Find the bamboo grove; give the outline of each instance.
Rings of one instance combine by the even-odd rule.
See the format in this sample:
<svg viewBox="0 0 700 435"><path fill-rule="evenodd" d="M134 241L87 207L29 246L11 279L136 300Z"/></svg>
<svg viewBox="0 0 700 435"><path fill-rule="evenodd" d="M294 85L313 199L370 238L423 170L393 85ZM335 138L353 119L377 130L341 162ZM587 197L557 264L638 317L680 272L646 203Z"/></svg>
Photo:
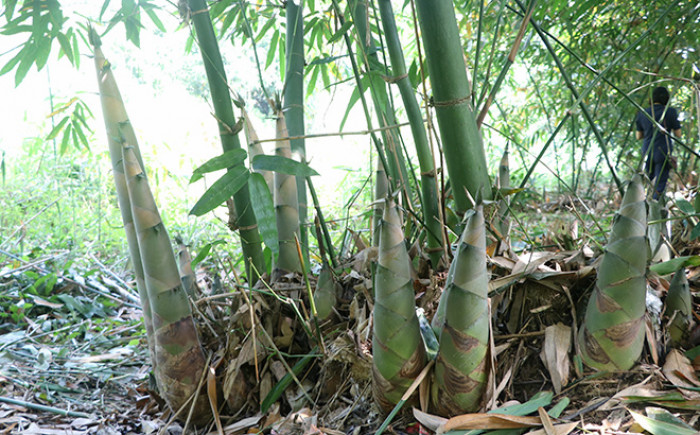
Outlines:
<svg viewBox="0 0 700 435"><path fill-rule="evenodd" d="M645 338L646 280L648 265L660 248L651 216L661 205L646 200L645 180L637 172L639 157L613 156L613 136L626 128L622 114L606 130L592 114L611 112L612 100L593 86L603 82L636 111L647 99L619 89L622 73L612 71L672 13L686 27L697 21L699 6L678 1L654 11L656 19L605 66L596 69L548 31L546 17L537 1L488 3L417 0L399 4L390 0L309 1L288 1L276 9L237 1L209 3L202 0L180 1L180 13L201 55L223 153L196 169L193 180L216 170L225 170L190 211L199 217L226 203L230 228L238 233L248 291L292 276L304 275L313 258L321 267L315 291L304 296L311 312L306 329L315 349L324 347L318 323L336 315L338 298L336 241L331 235L312 181L319 174L309 167L305 144L305 104L319 77L328 88L335 78L357 84L349 105L359 104L376 159L370 232L376 259L371 269L373 397L385 413L406 400L417 403L417 395L404 396L425 367L431 367L429 409L446 417L481 409L494 376L489 256L511 251L512 205L525 191L543 159L554 163L556 183L575 196L585 171L580 161L595 144L600 153L591 173L591 186L605 174L622 199L597 267L597 275L576 339L582 361L591 369L604 371L629 370L641 357ZM91 27L88 40L92 44L116 192L147 333L147 340L158 390L175 413L194 403L195 416L204 422L210 415L209 405L197 387L209 369L206 356L215 350L203 348L188 299L194 280L186 248L180 246L180 269L147 181L147 169L98 34ZM227 74L248 74L225 66L220 41L231 36L251 45L257 58L258 43L274 31L281 75L278 95L270 95L259 71L260 83L276 123L275 155L264 155L244 99L230 89ZM560 87L549 93L558 113L545 113L546 125L531 136L543 144L539 151L525 147L524 134L507 123L509 102L501 96L506 78L523 51L539 43L535 53L528 52L525 62L548 62L547 74L559 73ZM685 271L678 267L669 289L666 308L671 342L680 346L687 340L692 308ZM415 269L422 261L433 275L446 270L446 280L428 332L416 314ZM568 154L549 147L564 145L555 139L562 130L571 132L570 162L559 161ZM532 88L531 100L543 100L541 86L531 77L523 82ZM57 38L64 54L76 55L65 37ZM570 63L588 67L576 82ZM509 139L501 150L491 144L497 134ZM531 103L529 111L547 112L547 105ZM16 7L3 0L9 23ZM2 71L27 67L20 58ZM553 11L567 15L564 2L556 2ZM436 356L426 348L429 339L437 342ZM517 174L508 169L512 159L519 159ZM409 129L396 128L405 117ZM573 133L585 129L593 139ZM498 177L490 178L491 167L497 167ZM558 175L570 164L569 177ZM405 32L406 16L414 27ZM527 118L527 110L511 116ZM241 146L240 133L245 135L246 147ZM486 25L495 30L488 39Z"/></svg>

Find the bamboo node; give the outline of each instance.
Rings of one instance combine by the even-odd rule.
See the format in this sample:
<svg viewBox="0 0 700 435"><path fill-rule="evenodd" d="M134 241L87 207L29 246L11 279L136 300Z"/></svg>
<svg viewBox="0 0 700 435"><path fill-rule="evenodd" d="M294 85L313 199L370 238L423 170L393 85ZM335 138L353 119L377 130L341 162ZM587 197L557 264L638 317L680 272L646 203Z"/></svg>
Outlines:
<svg viewBox="0 0 700 435"><path fill-rule="evenodd" d="M190 14L191 17L201 13L207 13L209 12L209 8L207 7L202 9L201 9L197 11L192 11Z"/></svg>
<svg viewBox="0 0 700 435"><path fill-rule="evenodd" d="M408 77L407 73L404 74L399 76L397 76L391 77L382 75L383 80L387 83L390 84L394 84Z"/></svg>
<svg viewBox="0 0 700 435"><path fill-rule="evenodd" d="M461 104L468 103L471 97L467 96L462 98L451 100L438 102L433 100L435 99L431 99L432 106L436 107L455 106Z"/></svg>

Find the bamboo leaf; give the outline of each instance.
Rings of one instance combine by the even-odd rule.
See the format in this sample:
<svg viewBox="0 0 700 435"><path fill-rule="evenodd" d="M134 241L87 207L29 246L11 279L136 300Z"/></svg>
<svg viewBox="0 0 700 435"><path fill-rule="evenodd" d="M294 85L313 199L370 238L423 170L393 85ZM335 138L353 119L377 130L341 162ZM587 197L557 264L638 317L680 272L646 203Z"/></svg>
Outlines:
<svg viewBox="0 0 700 435"><path fill-rule="evenodd" d="M17 0L7 0L3 2L5 7L5 9L4 13L5 17L8 22L11 21L13 13L17 3Z"/></svg>
<svg viewBox="0 0 700 435"><path fill-rule="evenodd" d="M687 200L681 199L676 201L676 204L680 210L684 213L688 215L692 215L695 214L695 209L693 205L689 202Z"/></svg>
<svg viewBox="0 0 700 435"><path fill-rule="evenodd" d="M629 411L637 423L653 435L690 435L697 434L697 431L689 429L678 424L656 420L637 413L632 411Z"/></svg>
<svg viewBox="0 0 700 435"><path fill-rule="evenodd" d="M190 183L197 181L203 177L205 173L208 173L223 169L230 168L243 163L247 157L247 153L242 149L235 149L224 153L209 160L194 170L191 178Z"/></svg>
<svg viewBox="0 0 700 435"><path fill-rule="evenodd" d="M45 66L51 51L52 43L52 39L46 38L40 38L36 46L37 48L35 56L35 62L38 70L40 70Z"/></svg>
<svg viewBox="0 0 700 435"><path fill-rule="evenodd" d="M74 63L74 59L72 47L70 42L67 36L62 33L58 33L57 38L63 52L72 64Z"/></svg>
<svg viewBox="0 0 700 435"><path fill-rule="evenodd" d="M17 55L7 62L0 71L0 75L3 75L12 70L19 63L23 56L22 51L20 51Z"/></svg>
<svg viewBox="0 0 700 435"><path fill-rule="evenodd" d="M166 29L165 27L155 12L152 7L146 7L142 8L144 9L146 13L159 30L164 33L168 31Z"/></svg>
<svg viewBox="0 0 700 435"><path fill-rule="evenodd" d="M289 158L278 156L257 155L253 160L252 165L254 170L265 170L277 172L300 177L314 176L319 175L316 171L304 163L298 162Z"/></svg>
<svg viewBox="0 0 700 435"><path fill-rule="evenodd" d="M684 267L693 267L700 266L700 256L684 256L682 257L678 257L665 262L660 263L650 266L649 270L661 276L667 275L675 272Z"/></svg>
<svg viewBox="0 0 700 435"><path fill-rule="evenodd" d="M342 131L351 110L360 98L360 93L364 91L367 88L368 78L366 75L361 78L361 87L356 87L354 88L347 106L347 108L340 125L339 130Z"/></svg>
<svg viewBox="0 0 700 435"><path fill-rule="evenodd" d="M324 65L329 64L337 60L348 56L347 53L346 55L330 56L323 57L321 58L317 58L311 62L310 62L308 66L319 65Z"/></svg>
<svg viewBox="0 0 700 435"><path fill-rule="evenodd" d="M80 142L81 143L82 143L86 150L89 150L89 143L83 131L83 129L80 124L76 123L72 123L73 129L73 130L77 135ZM75 143L76 149L78 144L79 143Z"/></svg>
<svg viewBox="0 0 700 435"><path fill-rule="evenodd" d="M212 210L220 205L227 199L232 196L242 188L246 183L251 173L244 166L237 166L230 169L208 189L190 211L191 215L200 216Z"/></svg>
<svg viewBox="0 0 700 435"><path fill-rule="evenodd" d="M311 68L312 71L311 76L308 82L307 89L307 96L310 96L313 91L314 91L319 72L321 67L320 66L316 66Z"/></svg>
<svg viewBox="0 0 700 435"><path fill-rule="evenodd" d="M64 133L61 141L60 154L64 154L67 150L68 142L71 136L71 124L68 124L64 130Z"/></svg>
<svg viewBox="0 0 700 435"><path fill-rule="evenodd" d="M266 182L263 176L258 173L253 173L248 181L251 198L257 198L251 204L258 222L261 236L266 245L272 252L275 258L278 254L279 250L278 241L278 237L273 199Z"/></svg>
<svg viewBox="0 0 700 435"><path fill-rule="evenodd" d="M353 21L348 19L343 24L337 32L335 32L327 42L328 44L332 44L336 42L341 39L352 26L353 25Z"/></svg>
<svg viewBox="0 0 700 435"><path fill-rule="evenodd" d="M288 386L292 383L293 379L292 374L287 373L275 386L264 399L261 405L261 413L265 414L271 405L279 399ZM312 359L315 355L310 354L304 356L300 361L295 364L292 370L295 376L298 376L301 372Z"/></svg>
<svg viewBox="0 0 700 435"><path fill-rule="evenodd" d="M227 243L223 240L218 240L211 243L206 244L198 253L196 257L191 261L191 267L193 268L207 257L214 246L215 246Z"/></svg>
<svg viewBox="0 0 700 435"><path fill-rule="evenodd" d="M693 241L699 237L700 237L700 223L696 225L695 225L691 231L689 238L691 242L692 241Z"/></svg>
<svg viewBox="0 0 700 435"><path fill-rule="evenodd" d="M61 131L62 129L69 120L71 118L68 116L66 116L57 124L56 125L47 136L46 139L47 141L55 139Z"/></svg>
<svg viewBox="0 0 700 435"><path fill-rule="evenodd" d="M111 0L105 0L103 4L100 12L99 19L102 20L102 16L103 18L105 12L109 5Z"/></svg>
<svg viewBox="0 0 700 435"><path fill-rule="evenodd" d="M267 55L266 60L265 68L268 68L272 63L277 52L277 46L279 43L280 34L278 29L276 29L272 37L268 51Z"/></svg>
<svg viewBox="0 0 700 435"><path fill-rule="evenodd" d="M29 45L25 46L21 53L23 53L15 74L15 86L18 86L23 80L34 62L36 52L36 48L34 44Z"/></svg>
<svg viewBox="0 0 700 435"><path fill-rule="evenodd" d="M75 33L69 32L71 34L72 48L74 56L74 64L77 69L81 68L80 67L80 59L78 43L77 37Z"/></svg>

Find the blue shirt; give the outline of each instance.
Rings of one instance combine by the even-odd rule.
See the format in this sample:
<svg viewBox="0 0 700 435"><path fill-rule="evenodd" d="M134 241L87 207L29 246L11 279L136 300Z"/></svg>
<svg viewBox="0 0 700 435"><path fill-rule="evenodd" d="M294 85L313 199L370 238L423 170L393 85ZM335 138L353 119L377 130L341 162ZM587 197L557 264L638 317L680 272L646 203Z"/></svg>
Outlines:
<svg viewBox="0 0 700 435"><path fill-rule="evenodd" d="M637 130L643 132L643 145L642 152L646 156L653 138L653 145L652 152L650 157L655 161L662 161L666 159L667 155L671 154L673 147L673 142L670 136L674 130L681 128L679 123L677 110L672 107L667 107L659 104L655 104L651 107L645 109L646 114L651 116L666 129L667 133L664 133L656 127L644 113L640 111L637 115L636 120Z"/></svg>

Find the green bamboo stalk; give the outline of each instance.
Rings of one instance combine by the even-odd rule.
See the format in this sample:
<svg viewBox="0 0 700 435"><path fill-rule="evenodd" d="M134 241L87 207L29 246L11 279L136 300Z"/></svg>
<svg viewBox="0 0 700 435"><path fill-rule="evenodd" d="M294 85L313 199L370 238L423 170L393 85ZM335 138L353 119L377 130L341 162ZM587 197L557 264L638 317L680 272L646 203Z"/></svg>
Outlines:
<svg viewBox="0 0 700 435"><path fill-rule="evenodd" d="M401 218L397 207L392 199L387 198L380 227L379 255L374 285L375 297L373 335L373 391L375 400L384 412L389 412L419 374L427 360L415 309L410 260L406 249Z"/></svg>
<svg viewBox="0 0 700 435"><path fill-rule="evenodd" d="M392 180L392 184L400 187L407 202L411 202L408 183L409 183L405 159L400 147L401 140L397 129L385 129L388 126L397 124L394 111L386 85L382 75L386 74L386 69L382 64L377 54L378 45L372 36L369 28L368 13L368 0L352 0L350 8L357 37L358 55L365 67L369 82L369 91L375 109L379 127L384 129L381 132L385 147L388 166L385 168L387 176ZM375 199L383 199L383 196Z"/></svg>
<svg viewBox="0 0 700 435"><path fill-rule="evenodd" d="M198 394L199 381L206 366L206 359L199 341L198 333L192 315L187 295L181 281L170 239L161 219L145 175L136 157L133 147L127 145L122 148L122 155L132 213L144 270L146 287L151 304L155 347L155 363L154 371L160 394L173 410L177 410L190 400L193 395L197 395L194 417L195 421L204 421L212 417L206 394Z"/></svg>
<svg viewBox="0 0 700 435"><path fill-rule="evenodd" d="M450 272L433 324L439 332L439 350L435 367L435 382L432 394L433 403L440 415L454 415L474 411L479 408L486 386L488 368L486 363L489 337L488 274L486 262L486 246L483 210L480 204L467 220ZM444 319L444 324L439 323Z"/></svg>
<svg viewBox="0 0 700 435"><path fill-rule="evenodd" d="M135 137L132 126L127 115L117 84L111 69L111 65L106 59L101 49L101 42L96 32L89 30L90 41L94 48L94 59L109 150L118 202L123 224L137 288L139 294L147 336L147 340L153 366L155 366L155 352L154 337L150 303L146 287L141 256L135 231L124 171L121 148L126 141L126 136ZM131 142L135 147L137 142Z"/></svg>
<svg viewBox="0 0 700 435"><path fill-rule="evenodd" d="M525 33L527 27L535 7L537 0L531 0L528 5L528 9L523 20L519 31L514 42L511 50L494 84L491 89L489 94L476 120L477 126L481 126L491 105L507 74L514 61Z"/></svg>
<svg viewBox="0 0 700 435"><path fill-rule="evenodd" d="M590 367L601 370L629 370L641 354L645 336L644 315L645 311L647 251L646 234L647 229L645 195L641 177L637 174L632 180L625 194L619 211L616 216L609 242L600 261L595 288L588 303L583 325L579 332L578 338L583 360Z"/></svg>
<svg viewBox="0 0 700 435"><path fill-rule="evenodd" d="M387 159L381 143L376 134L372 123L372 119L369 110L369 106L362 90L362 85L359 68L352 50L352 44L349 37L346 32L343 36L347 49L355 80L359 93L359 98L361 102L368 129L373 143L376 150L378 159L381 161L383 172L388 166ZM345 19L338 3L338 0L331 0L336 15L342 27L345 23ZM387 177L389 188L393 192L397 187L394 180ZM376 196L374 198L381 198Z"/></svg>
<svg viewBox="0 0 700 435"><path fill-rule="evenodd" d="M492 196L491 187L482 140L471 105L470 88L452 1L417 0L416 4L433 92L435 109L447 167L453 189L457 211L462 214L471 207L467 192L474 198L478 196L489 200Z"/></svg>
<svg viewBox="0 0 700 435"><path fill-rule="evenodd" d="M274 176L274 199L279 245L279 255L276 267L276 274L282 274L290 272L301 272L301 264L296 248L295 236L299 235L299 212L297 192L297 181L294 176L275 171ZM283 112L278 109L276 124L277 139L288 138L289 136ZM276 155L292 159L292 153L289 139L276 141Z"/></svg>
<svg viewBox="0 0 700 435"><path fill-rule="evenodd" d="M240 141L234 128L236 124L229 90L218 44L205 0L187 0L191 15L209 83L215 113L219 127L221 141L224 152L241 148ZM262 243L253 209L250 205L250 197L248 188L242 188L233 196L236 211L238 215L239 233L248 279L251 283L255 283L259 277L255 271L266 270L262 247Z"/></svg>
<svg viewBox="0 0 700 435"><path fill-rule="evenodd" d="M299 161L306 162L305 140L304 100L304 25L303 14L304 0L297 1L286 1L285 5L286 15L286 44L285 61L286 69L284 89L284 112L290 136L298 138L291 140L291 151ZM309 262L308 249L308 232L306 226L308 219L306 183L304 177L300 176L296 179L298 204L298 210L300 225L300 239L305 263Z"/></svg>
<svg viewBox="0 0 700 435"><path fill-rule="evenodd" d="M321 227L321 233L317 233L317 238L322 258L324 257L324 244L330 258L330 261L334 268L338 265L334 247L327 223L323 215L319 200L312 181L311 177L306 177L306 182L313 201L316 214L316 225Z"/></svg>
<svg viewBox="0 0 700 435"><path fill-rule="evenodd" d="M665 315L670 319L667 328L670 340L669 341L670 345L674 347L685 344L689 336L689 328L692 318L692 300L689 288L689 284L685 272L685 268L682 268L676 272L671 281L665 302Z"/></svg>
<svg viewBox="0 0 700 435"><path fill-rule="evenodd" d="M391 0L379 0L379 6L386 43L389 54L396 85L399 89L411 128L421 172L421 187L423 219L426 225L428 240L428 246L427 250L434 268L436 268L445 249L440 212L440 199L437 192L437 187L434 157L431 151L421 111L412 86L407 74L403 52L396 25Z"/></svg>

